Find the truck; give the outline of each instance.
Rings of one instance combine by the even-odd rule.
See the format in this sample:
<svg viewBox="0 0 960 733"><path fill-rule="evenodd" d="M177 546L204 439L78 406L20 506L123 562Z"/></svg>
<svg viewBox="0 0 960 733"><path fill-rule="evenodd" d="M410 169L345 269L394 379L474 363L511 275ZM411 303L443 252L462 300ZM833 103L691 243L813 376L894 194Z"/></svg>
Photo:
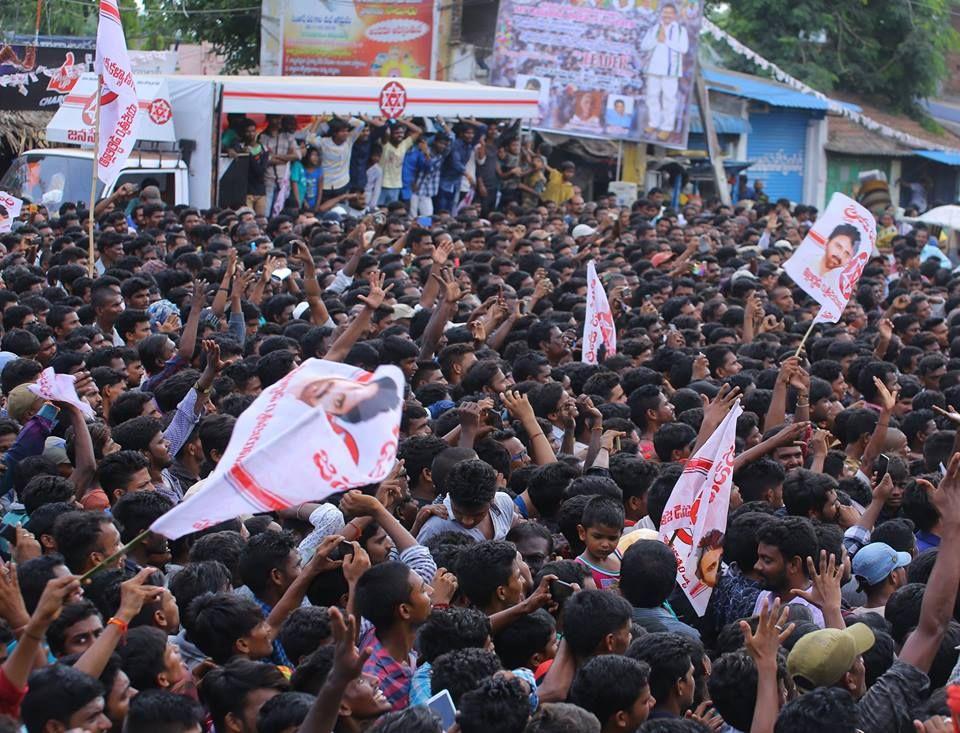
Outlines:
<svg viewBox="0 0 960 733"><path fill-rule="evenodd" d="M167 206L185 204L202 209L212 205L235 206L242 196L238 191L245 187L245 160L222 154L219 135L226 127L227 115L290 115L300 117L361 114L389 119L401 117L471 117L493 119L537 119L538 95L533 91L473 84L390 77L302 77L141 75L136 78L139 101L137 140L124 168L113 181L97 182L97 199L108 196L124 183L157 185ZM93 174L96 75L83 74L47 126L47 141L57 146L22 151L0 180L0 190L56 210L63 202L88 202Z"/></svg>

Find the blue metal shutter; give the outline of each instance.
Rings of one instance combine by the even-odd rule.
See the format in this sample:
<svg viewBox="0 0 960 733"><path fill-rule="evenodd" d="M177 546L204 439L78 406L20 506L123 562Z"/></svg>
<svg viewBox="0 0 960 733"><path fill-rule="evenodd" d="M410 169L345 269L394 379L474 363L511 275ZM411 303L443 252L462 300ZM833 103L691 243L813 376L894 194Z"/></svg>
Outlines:
<svg viewBox="0 0 960 733"><path fill-rule="evenodd" d="M807 125L811 114L805 110L770 107L765 109L752 107L750 111L750 122L752 130L748 137L748 159L755 162L746 172L751 182L760 179L765 183L765 190L771 201L782 197L798 203L802 201Z"/></svg>

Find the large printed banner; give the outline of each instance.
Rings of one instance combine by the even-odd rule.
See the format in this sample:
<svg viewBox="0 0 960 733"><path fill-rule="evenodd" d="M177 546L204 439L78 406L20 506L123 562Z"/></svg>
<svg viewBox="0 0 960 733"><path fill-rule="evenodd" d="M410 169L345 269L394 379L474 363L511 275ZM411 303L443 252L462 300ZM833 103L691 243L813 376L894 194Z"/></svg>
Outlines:
<svg viewBox="0 0 960 733"><path fill-rule="evenodd" d="M264 390L250 407L239 417L224 455L202 489L157 520L150 529L173 539L242 514L273 511L307 501L321 500L330 494L384 480L395 463L404 383L402 374L396 366L382 366L372 373L343 364L311 358L274 385Z"/></svg>
<svg viewBox="0 0 960 733"><path fill-rule="evenodd" d="M434 0L401 0L393 2L372 2L361 0L264 0L262 12L263 20L261 36L261 75L323 76L366 76L432 78L432 66L434 35Z"/></svg>
<svg viewBox="0 0 960 733"><path fill-rule="evenodd" d="M76 46L17 44L4 45L0 53L0 110L10 110L55 111L82 74L93 69L94 53L91 41L90 47Z"/></svg>
<svg viewBox="0 0 960 733"><path fill-rule="evenodd" d="M540 129L586 136L650 142L672 148L685 148L702 10L699 0L500 0L491 84L538 91L540 95Z"/></svg>
<svg viewBox="0 0 960 733"><path fill-rule="evenodd" d="M872 213L857 202L841 193L834 193L826 209L816 222L798 248L784 265L784 270L802 289L821 305L816 322L837 322L854 292L863 270L874 250L876 239L876 221Z"/></svg>

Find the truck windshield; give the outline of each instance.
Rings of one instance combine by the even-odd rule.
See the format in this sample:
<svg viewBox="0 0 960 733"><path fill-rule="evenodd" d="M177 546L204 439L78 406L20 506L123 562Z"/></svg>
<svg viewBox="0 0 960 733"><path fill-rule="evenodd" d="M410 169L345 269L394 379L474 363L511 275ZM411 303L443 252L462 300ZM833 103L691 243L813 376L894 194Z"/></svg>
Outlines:
<svg viewBox="0 0 960 733"><path fill-rule="evenodd" d="M63 203L68 202L82 204L81 208L86 208L89 200L92 171L92 159L52 154L32 154L16 158L0 182L0 189L34 203L44 203L52 212ZM97 198L101 195L104 187L103 182L97 181Z"/></svg>

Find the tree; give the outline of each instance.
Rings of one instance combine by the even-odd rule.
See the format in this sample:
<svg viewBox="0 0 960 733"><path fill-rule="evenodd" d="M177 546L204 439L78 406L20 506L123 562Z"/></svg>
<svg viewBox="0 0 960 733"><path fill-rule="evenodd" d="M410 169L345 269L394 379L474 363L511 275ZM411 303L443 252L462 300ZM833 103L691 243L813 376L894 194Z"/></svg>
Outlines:
<svg viewBox="0 0 960 733"><path fill-rule="evenodd" d="M918 101L936 94L940 83L947 75L946 53L960 47L960 37L951 27L952 0L744 0L710 3L707 12L712 20L740 41L806 84L825 93L837 90L859 94L899 111L921 115ZM749 61L740 60L751 71Z"/></svg>
<svg viewBox="0 0 960 733"><path fill-rule="evenodd" d="M151 45L165 47L177 39L196 43L205 42L211 43L217 53L226 57L224 73L235 73L241 71L255 71L259 65L261 2L257 0L236 0L232 8L229 0L144 0L144 13L141 19L141 27L145 34L164 39L166 43L155 42Z"/></svg>

